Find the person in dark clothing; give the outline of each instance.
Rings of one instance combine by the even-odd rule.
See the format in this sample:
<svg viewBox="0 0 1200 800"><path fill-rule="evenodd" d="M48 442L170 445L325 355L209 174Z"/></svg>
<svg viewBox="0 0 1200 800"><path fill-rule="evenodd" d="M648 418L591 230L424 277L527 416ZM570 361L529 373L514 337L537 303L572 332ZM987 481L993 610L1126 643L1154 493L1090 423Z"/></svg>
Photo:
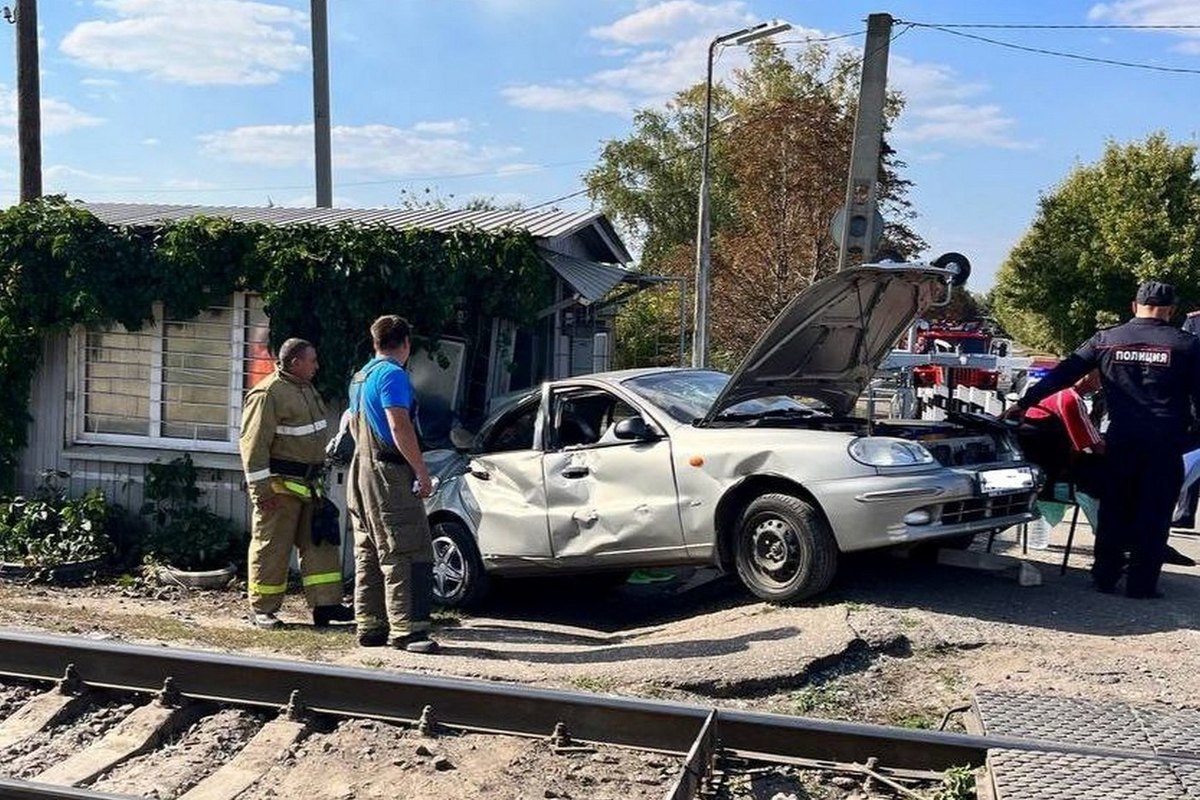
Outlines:
<svg viewBox="0 0 1200 800"><path fill-rule="evenodd" d="M1200 337L1200 310L1196 310L1188 313L1182 326L1182 330Z"/></svg>
<svg viewBox="0 0 1200 800"><path fill-rule="evenodd" d="M1190 483L1185 482L1187 487L1186 492L1182 494L1174 512L1173 527L1188 528L1194 528L1197 506L1200 499L1200 481L1192 480L1190 474L1187 479ZM1200 337L1200 310L1189 312L1182 326L1182 330ZM1169 560L1168 563L1182 563Z"/></svg>
<svg viewBox="0 0 1200 800"><path fill-rule="evenodd" d="M1200 406L1200 339L1169 324L1175 305L1174 286L1150 280L1139 286L1133 308L1134 318L1124 324L1098 332L1025 394L1014 408L1021 413L1058 391L1072 385L1094 367L1099 369L1111 419L1105 436L1107 454L1092 576L1098 591L1113 593L1125 566L1125 553L1129 553L1126 595L1135 598L1158 597L1157 583L1166 552L1172 511L1183 481L1182 453L1194 420L1193 409Z"/></svg>

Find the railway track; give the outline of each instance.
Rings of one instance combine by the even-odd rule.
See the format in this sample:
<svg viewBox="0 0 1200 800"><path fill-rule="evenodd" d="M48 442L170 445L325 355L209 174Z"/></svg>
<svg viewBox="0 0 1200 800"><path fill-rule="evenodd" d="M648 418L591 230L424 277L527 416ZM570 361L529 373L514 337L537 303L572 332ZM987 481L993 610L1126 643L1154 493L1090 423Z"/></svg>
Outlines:
<svg viewBox="0 0 1200 800"><path fill-rule="evenodd" d="M842 787L865 782L896 797L920 797L947 769L984 766L989 750L1045 751L1047 742L886 727L420 675L13 632L0 632L0 776L0 798L98 798L129 795L111 791L166 774L152 757L161 748L178 747L183 733L202 741L171 784L154 785L142 795L200 800L289 796L287 768L325 755L333 771L342 741L353 741L359 796L372 796L369 775L412 775L412 784L436 792L440 774L455 771L474 758L483 764L475 772L507 771L517 784L527 772L531 797L714 798L735 796L758 777L785 778L799 770L839 778ZM1129 751L1057 744L1054 749L1100 758L1129 756ZM328 733L339 726L354 728L340 740Z"/></svg>

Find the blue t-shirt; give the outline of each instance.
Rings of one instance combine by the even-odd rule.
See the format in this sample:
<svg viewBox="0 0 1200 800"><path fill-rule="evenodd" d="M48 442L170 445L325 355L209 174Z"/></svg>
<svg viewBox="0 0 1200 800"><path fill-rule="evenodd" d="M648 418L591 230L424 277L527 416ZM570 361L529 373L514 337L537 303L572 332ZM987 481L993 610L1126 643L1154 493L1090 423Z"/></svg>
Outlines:
<svg viewBox="0 0 1200 800"><path fill-rule="evenodd" d="M358 413L358 400L361 393L364 413L372 429L384 445L390 449L396 448L387 419L386 408L405 408L412 418L415 405L415 399L410 379L404 368L394 361L376 356L361 369L369 372L361 387L351 383L349 405L351 413Z"/></svg>

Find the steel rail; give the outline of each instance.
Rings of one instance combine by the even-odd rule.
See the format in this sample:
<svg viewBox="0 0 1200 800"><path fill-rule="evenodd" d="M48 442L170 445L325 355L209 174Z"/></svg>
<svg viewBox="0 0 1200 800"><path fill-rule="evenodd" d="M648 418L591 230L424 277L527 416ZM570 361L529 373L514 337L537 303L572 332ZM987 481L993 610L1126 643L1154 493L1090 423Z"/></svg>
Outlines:
<svg viewBox="0 0 1200 800"><path fill-rule="evenodd" d="M0 777L0 798L7 800L130 800L134 796L104 793L86 789L53 785Z"/></svg>
<svg viewBox="0 0 1200 800"><path fill-rule="evenodd" d="M715 709L705 706L562 691L482 681L91 640L47 634L0 632L0 675L51 681L61 679L70 665L83 685L147 692L159 691L169 677L181 696L247 706L282 708L298 693L298 701L310 711L344 717L364 717L412 724L420 719L428 705L436 724L454 729L547 738L560 723L574 740L697 756L711 747L706 721ZM1106 757L1130 757L1177 762L1154 753L1005 737L980 736L721 709L714 716L722 751L751 753L760 758L799 757L835 762L863 762L874 756L881 765L939 771L958 766L981 766L990 748L1065 752Z"/></svg>

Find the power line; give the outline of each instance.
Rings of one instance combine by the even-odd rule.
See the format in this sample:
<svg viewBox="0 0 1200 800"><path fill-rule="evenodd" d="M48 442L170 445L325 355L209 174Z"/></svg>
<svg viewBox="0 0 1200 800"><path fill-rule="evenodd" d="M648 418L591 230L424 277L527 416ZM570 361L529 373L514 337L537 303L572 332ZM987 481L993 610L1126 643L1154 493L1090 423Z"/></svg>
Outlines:
<svg viewBox="0 0 1200 800"><path fill-rule="evenodd" d="M928 27L944 29L1003 29L1026 30L1200 30L1200 24L1029 24L1017 23L1013 24L1003 23L929 23L916 21L896 20L918 27Z"/></svg>
<svg viewBox="0 0 1200 800"><path fill-rule="evenodd" d="M943 26L919 23L908 23L913 27L936 30L951 35L1019 51L1105 65L1176 74L1200 74L1200 69L1195 68L1173 67L1098 57L1069 52L1029 46L973 34Z"/></svg>
<svg viewBox="0 0 1200 800"><path fill-rule="evenodd" d="M783 109L774 108L740 122L734 127L724 132L717 130L713 132L712 139L730 135L760 122L781 111ZM527 211L557 204L590 193L594 187L586 187L534 205L526 206ZM659 159L658 164L660 166L693 154L702 147L702 142L690 146L669 157ZM888 46L914 27L912 23L901 23L904 27L898 30L889 40ZM597 184L596 188L606 188L619 182L621 178L615 177ZM824 41L862 35L865 30L850 34L845 34L818 41ZM818 83L815 88L827 88L833 79L832 75L828 80ZM854 64L861 64L867 55L855 59Z"/></svg>

